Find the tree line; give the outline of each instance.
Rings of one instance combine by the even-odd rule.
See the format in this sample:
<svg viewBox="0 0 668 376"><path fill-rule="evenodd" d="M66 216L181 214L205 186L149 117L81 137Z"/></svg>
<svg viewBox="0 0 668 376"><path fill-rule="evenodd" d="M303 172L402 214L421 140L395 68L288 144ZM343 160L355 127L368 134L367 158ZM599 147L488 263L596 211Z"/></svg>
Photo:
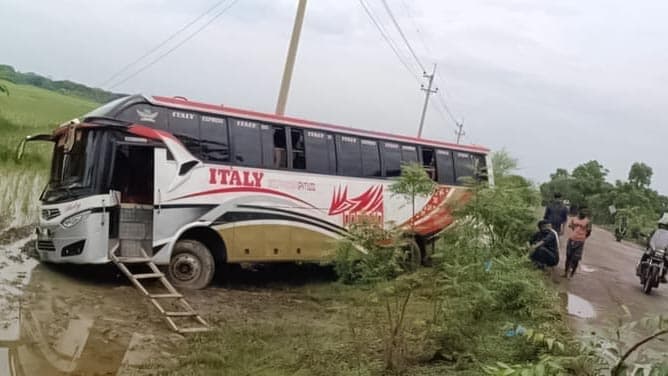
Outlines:
<svg viewBox="0 0 668 376"><path fill-rule="evenodd" d="M613 184L606 180L609 170L597 161L591 160L578 166L571 171L559 167L550 177L550 180L539 186L544 203L549 202L556 192L561 193L563 198L570 201L572 211L582 207L587 207L591 212L594 222L604 225L615 223L615 216L611 210L613 206L617 213L625 214L628 219L629 230L632 237L637 238L649 233L654 226L656 221L664 212L668 212L668 197L660 194L650 187L653 174L652 168L643 162L635 162L631 166L626 180L616 180Z"/></svg>
<svg viewBox="0 0 668 376"><path fill-rule="evenodd" d="M75 96L80 98L85 99L98 103L105 103L125 95L107 91L102 89L89 87L85 85L66 80L53 80L32 72L23 73L16 70L11 66L0 64L0 79L9 81L15 84L19 84L30 85L71 96ZM4 86L0 86L0 93L9 93Z"/></svg>

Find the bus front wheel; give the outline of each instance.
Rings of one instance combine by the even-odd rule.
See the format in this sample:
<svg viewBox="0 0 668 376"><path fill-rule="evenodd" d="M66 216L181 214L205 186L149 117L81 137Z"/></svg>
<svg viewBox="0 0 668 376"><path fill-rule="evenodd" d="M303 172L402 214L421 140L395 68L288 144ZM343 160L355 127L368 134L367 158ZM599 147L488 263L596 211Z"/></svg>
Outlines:
<svg viewBox="0 0 668 376"><path fill-rule="evenodd" d="M205 245L198 241L187 239L178 241L175 245L172 254L170 263L167 272L167 277L174 286L178 288L195 290L207 287L213 278L215 271L215 262L213 256Z"/></svg>

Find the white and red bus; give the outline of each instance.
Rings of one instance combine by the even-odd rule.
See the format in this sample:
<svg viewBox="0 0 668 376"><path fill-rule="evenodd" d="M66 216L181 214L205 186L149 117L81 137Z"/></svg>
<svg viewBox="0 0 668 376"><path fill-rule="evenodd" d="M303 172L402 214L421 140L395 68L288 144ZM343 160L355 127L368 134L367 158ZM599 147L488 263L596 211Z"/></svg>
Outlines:
<svg viewBox="0 0 668 376"><path fill-rule="evenodd" d="M417 242L421 246L451 223L450 207L469 196L461 178L476 176L476 166L490 167L487 148L471 145L461 145L363 130L191 101L184 98L134 96L118 99L56 129L53 134L33 136L26 139L54 141L50 180L42 195L37 247L40 258L45 262L90 264L110 262L110 252L120 249L120 256L132 257L142 247L156 264L166 266L166 274L177 287L202 288L210 283L217 265L224 263L255 263L332 260L336 240L346 235L348 225L361 217L389 226L408 226L411 221L411 208L403 198L394 196L387 190L391 180L399 175L401 163L415 162L423 164L439 187L431 197L418 198L413 226Z"/></svg>

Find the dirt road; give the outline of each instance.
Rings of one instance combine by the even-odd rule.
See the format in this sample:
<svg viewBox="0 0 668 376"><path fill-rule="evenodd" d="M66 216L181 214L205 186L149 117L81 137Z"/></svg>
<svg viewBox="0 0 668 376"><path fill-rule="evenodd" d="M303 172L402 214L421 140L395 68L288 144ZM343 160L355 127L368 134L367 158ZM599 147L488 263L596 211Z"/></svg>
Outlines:
<svg viewBox="0 0 668 376"><path fill-rule="evenodd" d="M592 235L586 242L583 258L578 271L571 280L562 278L567 234L561 238L561 250L560 265L554 273L553 279L561 291L569 293L569 309L572 325L581 335L586 336L594 332L614 340L614 331L619 321L629 322L661 314L668 314L668 285L662 285L647 295L642 292L639 280L635 274L635 266L642 254L642 248L629 242L616 242L612 234L599 228L594 228ZM647 345L644 351L644 355L665 360L668 349L668 342L656 341ZM628 345L647 334L641 327L622 334L622 341Z"/></svg>

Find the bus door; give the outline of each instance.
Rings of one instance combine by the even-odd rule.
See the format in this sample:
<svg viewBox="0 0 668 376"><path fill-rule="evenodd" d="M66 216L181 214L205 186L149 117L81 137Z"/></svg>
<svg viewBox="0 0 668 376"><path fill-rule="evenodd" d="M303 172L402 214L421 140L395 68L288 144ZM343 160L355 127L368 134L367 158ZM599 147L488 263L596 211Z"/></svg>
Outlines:
<svg viewBox="0 0 668 376"><path fill-rule="evenodd" d="M117 142L115 146L111 188L117 197L118 207L112 214L110 236L111 241L118 240L120 247L120 251L117 255L125 257L141 257L141 248L152 257L154 185L154 147L149 145L136 144L121 142Z"/></svg>

